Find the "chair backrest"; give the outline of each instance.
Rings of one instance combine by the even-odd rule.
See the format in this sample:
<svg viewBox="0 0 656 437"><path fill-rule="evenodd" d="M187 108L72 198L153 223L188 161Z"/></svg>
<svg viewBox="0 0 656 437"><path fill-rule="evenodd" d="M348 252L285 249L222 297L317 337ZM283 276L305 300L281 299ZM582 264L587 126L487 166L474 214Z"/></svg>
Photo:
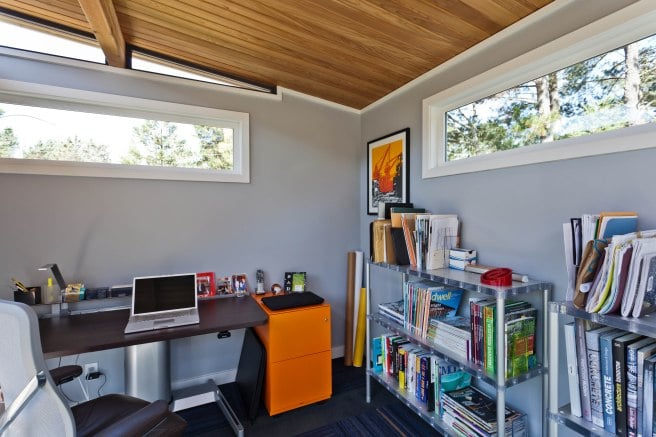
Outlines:
<svg viewBox="0 0 656 437"><path fill-rule="evenodd" d="M46 366L42 351L37 317L32 308L22 303L0 300L0 358L0 388L3 394L7 412L22 391L39 372L44 372L46 379L45 384L39 387L10 425L5 430L2 436L35 436L42 435L75 436L74 420L70 408L60 396Z"/></svg>

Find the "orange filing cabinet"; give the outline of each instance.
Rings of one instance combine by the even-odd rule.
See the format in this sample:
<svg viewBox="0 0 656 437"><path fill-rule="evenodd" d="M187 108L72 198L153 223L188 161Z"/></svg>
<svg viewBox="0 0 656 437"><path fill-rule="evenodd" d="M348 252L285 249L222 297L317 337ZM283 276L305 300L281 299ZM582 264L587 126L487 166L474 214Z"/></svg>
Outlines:
<svg viewBox="0 0 656 437"><path fill-rule="evenodd" d="M265 405L270 415L274 415L323 400L330 398L332 394L331 337L330 305L324 302L323 304L273 311L261 303L261 298L271 294L258 296L252 295L268 315L268 324L253 327L267 350L266 368L263 397Z"/></svg>

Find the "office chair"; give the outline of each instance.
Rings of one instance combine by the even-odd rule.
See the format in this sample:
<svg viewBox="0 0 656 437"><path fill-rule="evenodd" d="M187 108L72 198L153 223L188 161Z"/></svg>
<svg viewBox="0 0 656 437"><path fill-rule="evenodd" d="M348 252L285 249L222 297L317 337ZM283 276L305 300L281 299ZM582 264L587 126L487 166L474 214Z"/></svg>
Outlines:
<svg viewBox="0 0 656 437"><path fill-rule="evenodd" d="M33 310L25 304L0 300L0 324L3 328L0 334L0 356L12 358L0 360L0 388L4 396L6 410L0 417L0 434L4 437L34 435L82 436L155 435L178 436L183 434L187 422L169 410L165 401L150 402L128 396L116 394L105 395L70 408L60 395L46 366L42 351L37 317Z"/></svg>

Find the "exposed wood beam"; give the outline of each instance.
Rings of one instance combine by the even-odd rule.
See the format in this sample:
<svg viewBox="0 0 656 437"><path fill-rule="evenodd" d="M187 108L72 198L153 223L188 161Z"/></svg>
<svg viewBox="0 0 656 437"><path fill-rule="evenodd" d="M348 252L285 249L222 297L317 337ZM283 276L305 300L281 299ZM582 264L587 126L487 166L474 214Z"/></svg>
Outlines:
<svg viewBox="0 0 656 437"><path fill-rule="evenodd" d="M83 11L95 36L99 43L106 57L108 64L112 66L126 68L126 46L125 42L112 0L78 0Z"/></svg>

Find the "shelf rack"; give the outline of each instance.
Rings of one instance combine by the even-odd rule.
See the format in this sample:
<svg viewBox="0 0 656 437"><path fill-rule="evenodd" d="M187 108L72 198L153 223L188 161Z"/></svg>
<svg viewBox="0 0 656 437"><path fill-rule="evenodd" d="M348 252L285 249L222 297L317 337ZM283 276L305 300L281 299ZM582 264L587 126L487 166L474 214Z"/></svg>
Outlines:
<svg viewBox="0 0 656 437"><path fill-rule="evenodd" d="M488 286L480 284L480 274L450 269L422 270L414 267L368 262L365 273L367 324L366 339L366 401L371 402L371 377L375 379L404 402L429 424L439 431L448 434L454 434L453 430L436 415L428 412L419 404L398 390L385 376L371 371L371 321L377 323L397 334L405 336L408 340L454 363L472 375L496 387L497 413L497 435L503 435L505 430L505 389L537 376L542 376L543 407L548 404L548 366L539 366L526 374L506 380L504 359L499 361L496 375L489 374L480 366L457 357L440 347L414 335L397 323L376 313L372 313L371 302L372 292L370 282L371 266L401 273L404 282L411 276L426 279L437 284L456 288L496 298L497 326L497 356L503 357L505 353L504 322L505 314L505 300L509 297L542 292L543 323L541 332L545 335L549 332L547 318L545 313L552 288L552 284L539 281L513 282L511 286L505 287ZM548 356L548 343L545 338L543 342L542 360ZM542 435L546 433L548 417L544 415L542 422Z"/></svg>
<svg viewBox="0 0 656 437"><path fill-rule="evenodd" d="M548 352L550 372L552 376L552 383L549 387L549 417L550 421L549 436L557 436L557 424L563 425L583 435L596 436L614 436L615 434L606 431L581 418L572 415L568 404L562 407L558 407L558 390L559 372L558 368L559 352L559 316L564 315L586 320L631 332L651 337L656 338L656 313L648 314L639 318L627 317L622 317L618 315L603 315L596 313L589 313L584 310L576 308L570 301L554 301L548 303L549 315L549 348Z"/></svg>

